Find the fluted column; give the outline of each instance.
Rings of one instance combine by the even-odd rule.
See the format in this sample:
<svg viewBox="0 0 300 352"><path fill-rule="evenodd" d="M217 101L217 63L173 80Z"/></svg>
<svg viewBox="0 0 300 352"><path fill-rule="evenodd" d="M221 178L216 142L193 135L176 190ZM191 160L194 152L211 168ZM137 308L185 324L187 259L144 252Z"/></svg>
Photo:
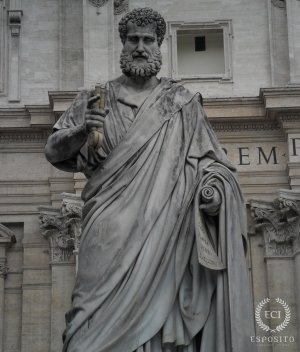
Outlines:
<svg viewBox="0 0 300 352"><path fill-rule="evenodd" d="M290 64L290 84L300 85L300 44L299 40L300 34L300 20L299 22L300 14L300 0L286 0L287 15L288 33L289 54Z"/></svg>
<svg viewBox="0 0 300 352"><path fill-rule="evenodd" d="M5 298L4 294L5 280L7 276L8 272L7 261L7 250L12 244L16 242L15 236L12 231L6 228L4 225L0 224L0 352L3 352L4 332L4 312Z"/></svg>
<svg viewBox="0 0 300 352"><path fill-rule="evenodd" d="M269 332L273 337L281 335L289 336L293 336L295 342L286 347L286 351L299 352L300 344L298 333L300 326L300 297L294 293L300 291L300 191L279 189L277 192L279 197L272 202L255 199L250 199L251 210L251 214L256 224L256 231L261 233L264 238L265 259L267 270L268 297L262 297L269 299L269 311L282 311L281 316L276 316L274 319L270 317L266 323L270 328ZM274 344L272 347L272 352L282 352L282 346ZM287 309L292 313L289 319L284 320L287 316ZM289 308L283 308L286 303Z"/></svg>
<svg viewBox="0 0 300 352"><path fill-rule="evenodd" d="M9 41L9 88L8 97L10 102L19 102L21 98L20 91L20 42L21 24L21 20L23 13L21 6L22 0L10 0L10 8L8 11L8 22L10 29L11 35Z"/></svg>
<svg viewBox="0 0 300 352"><path fill-rule="evenodd" d="M64 193L61 194L62 202L61 207L39 207L40 214L39 219L40 226L44 231L42 235L50 241L49 259L49 263L51 267L52 283L51 287L52 291L51 300L51 343L50 352L56 352L62 350L62 343L61 334L65 327L65 313L69 310L71 302L71 294L74 286L75 276L77 269L77 257L81 234L82 210L83 201L79 195Z"/></svg>

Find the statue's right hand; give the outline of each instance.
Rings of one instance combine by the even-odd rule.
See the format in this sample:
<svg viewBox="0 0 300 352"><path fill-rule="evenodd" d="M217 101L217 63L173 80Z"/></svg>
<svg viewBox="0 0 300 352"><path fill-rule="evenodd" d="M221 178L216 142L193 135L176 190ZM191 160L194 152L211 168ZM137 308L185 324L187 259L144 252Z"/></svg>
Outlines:
<svg viewBox="0 0 300 352"><path fill-rule="evenodd" d="M88 133L91 131L92 127L96 127L98 131L99 130L102 130L104 122L104 120L109 111L108 109L102 110L104 109L94 109L92 108L94 103L100 99L100 98L99 94L89 99L87 107L85 114L85 127Z"/></svg>

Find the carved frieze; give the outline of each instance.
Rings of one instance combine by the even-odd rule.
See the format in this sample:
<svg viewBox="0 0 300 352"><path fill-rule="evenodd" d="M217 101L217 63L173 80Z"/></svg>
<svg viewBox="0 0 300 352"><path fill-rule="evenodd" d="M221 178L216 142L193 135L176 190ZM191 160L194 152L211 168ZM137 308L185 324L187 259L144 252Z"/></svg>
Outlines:
<svg viewBox="0 0 300 352"><path fill-rule="evenodd" d="M22 132L16 133L4 133L0 134L0 142L18 142L22 143L27 142L46 142L47 138L48 138L50 133L45 131L44 131L40 133L20 133Z"/></svg>
<svg viewBox="0 0 300 352"><path fill-rule="evenodd" d="M114 0L114 14L117 15L118 15L128 10L129 2L129 0Z"/></svg>
<svg viewBox="0 0 300 352"><path fill-rule="evenodd" d="M39 224L42 229L44 229L43 236L49 240L51 249L50 252L50 260L53 262L61 262L74 260L74 250L77 254L80 241L82 217L82 200L78 195L64 193L61 195L63 199L61 208L49 207L39 207L40 214L39 219Z"/></svg>
<svg viewBox="0 0 300 352"><path fill-rule="evenodd" d="M300 120L300 115L282 115L284 116L280 116L279 119L282 122L299 122Z"/></svg>
<svg viewBox="0 0 300 352"><path fill-rule="evenodd" d="M260 131L269 130L273 131L280 130L281 128L280 124L274 123L244 123L240 124L216 124L212 125L214 131L217 132L232 132L251 131Z"/></svg>
<svg viewBox="0 0 300 352"><path fill-rule="evenodd" d="M300 248L300 191L288 191L278 190L280 197L272 202L265 202L252 199L250 200L251 208L251 215L256 223L255 228L263 233L265 241L265 256L291 256L297 252Z"/></svg>

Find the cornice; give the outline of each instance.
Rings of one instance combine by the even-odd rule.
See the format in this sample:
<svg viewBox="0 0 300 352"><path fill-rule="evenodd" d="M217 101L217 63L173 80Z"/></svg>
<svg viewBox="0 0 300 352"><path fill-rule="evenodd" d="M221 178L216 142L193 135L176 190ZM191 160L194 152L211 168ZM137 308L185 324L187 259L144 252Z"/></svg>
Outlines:
<svg viewBox="0 0 300 352"><path fill-rule="evenodd" d="M55 121L57 121L62 114L67 110L78 93L78 91L63 91L65 92L59 91L49 91L48 94L50 104L50 108L51 108L55 117Z"/></svg>
<svg viewBox="0 0 300 352"><path fill-rule="evenodd" d="M42 127L51 126L51 127L55 124L55 120L53 112L50 106L44 105L26 105L25 107L28 112L30 116L30 125L33 127Z"/></svg>
<svg viewBox="0 0 300 352"><path fill-rule="evenodd" d="M280 114L289 112L290 113L300 113L300 86L287 86L285 87L263 88L260 89L260 94L259 96L261 101L262 101L265 108L265 117L274 117Z"/></svg>
<svg viewBox="0 0 300 352"><path fill-rule="evenodd" d="M213 98L204 99L204 109L215 131L219 133L251 133L259 131L270 131L279 133L281 128L285 131L300 131L300 86L286 86L288 87L260 88L259 96L255 97ZM41 141L46 139L55 122L70 105L78 93L78 91L48 91L49 104L41 105L27 105L22 108L0 108L0 121L2 129L1 137L3 141L30 142Z"/></svg>

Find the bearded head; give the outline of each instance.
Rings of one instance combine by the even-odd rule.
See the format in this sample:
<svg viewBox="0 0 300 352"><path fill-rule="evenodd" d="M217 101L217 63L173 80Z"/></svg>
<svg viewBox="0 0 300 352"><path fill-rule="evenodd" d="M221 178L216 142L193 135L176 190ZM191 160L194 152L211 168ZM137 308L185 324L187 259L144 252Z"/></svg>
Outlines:
<svg viewBox="0 0 300 352"><path fill-rule="evenodd" d="M126 76L133 77L148 77L155 76L160 70L162 63L162 58L160 49L166 30L166 24L161 15L149 8L138 8L126 14L121 20L119 24L119 33L124 47L121 54L120 61L122 71Z"/></svg>

